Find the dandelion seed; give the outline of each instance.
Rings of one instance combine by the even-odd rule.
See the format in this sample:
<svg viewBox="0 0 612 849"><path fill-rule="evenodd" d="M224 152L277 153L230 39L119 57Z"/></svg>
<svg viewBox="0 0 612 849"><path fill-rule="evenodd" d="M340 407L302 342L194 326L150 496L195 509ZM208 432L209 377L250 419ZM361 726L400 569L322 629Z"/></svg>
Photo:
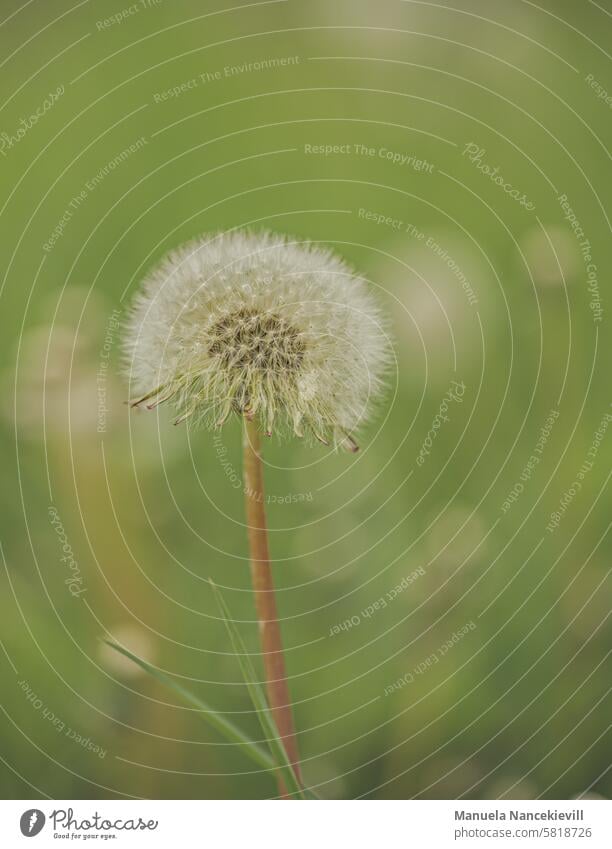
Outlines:
<svg viewBox="0 0 612 849"><path fill-rule="evenodd" d="M380 387L388 350L379 310L367 286L343 260L328 250L270 233L233 232L202 237L169 254L147 277L131 311L125 348L137 406L148 400L147 409L168 401L178 413L175 423L187 420L218 429L233 412L257 421L266 434L287 429L299 436L308 433L324 444L341 444L353 451L357 446L351 434L363 422Z"/></svg>

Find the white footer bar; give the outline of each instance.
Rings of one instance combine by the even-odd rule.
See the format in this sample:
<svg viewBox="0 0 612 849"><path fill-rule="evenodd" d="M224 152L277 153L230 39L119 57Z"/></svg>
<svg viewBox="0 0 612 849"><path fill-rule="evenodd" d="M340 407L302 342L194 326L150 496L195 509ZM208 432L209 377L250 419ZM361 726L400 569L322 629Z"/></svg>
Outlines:
<svg viewBox="0 0 612 849"><path fill-rule="evenodd" d="M440 847L572 847L595 849L612 847L612 802L603 800L567 801L335 801L307 802L265 801L126 801L80 800L73 801L0 800L0 846L5 847L82 845L141 846L181 849L191 847L265 847L269 849L344 849L379 848L381 844L416 849L427 846Z"/></svg>

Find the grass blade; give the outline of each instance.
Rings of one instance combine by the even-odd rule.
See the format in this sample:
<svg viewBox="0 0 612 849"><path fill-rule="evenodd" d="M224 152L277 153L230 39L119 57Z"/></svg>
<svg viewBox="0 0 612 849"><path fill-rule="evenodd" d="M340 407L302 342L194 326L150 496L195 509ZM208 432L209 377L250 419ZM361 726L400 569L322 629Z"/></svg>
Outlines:
<svg viewBox="0 0 612 849"><path fill-rule="evenodd" d="M102 639L105 643L118 652L131 660L153 677L177 693L184 701L198 709L199 714L210 725L229 741L239 746L241 750L260 766L269 771L275 771L279 768L275 760L267 751L251 740L234 724L216 711L200 698L164 673L149 664L122 646L106 639Z"/></svg>
<svg viewBox="0 0 612 849"><path fill-rule="evenodd" d="M274 758L282 775L286 787L289 793L301 799L305 798L304 791L298 780L270 711L264 691L257 679L255 672L239 632L231 618L231 614L217 586L209 579L214 594L227 630L251 699Z"/></svg>

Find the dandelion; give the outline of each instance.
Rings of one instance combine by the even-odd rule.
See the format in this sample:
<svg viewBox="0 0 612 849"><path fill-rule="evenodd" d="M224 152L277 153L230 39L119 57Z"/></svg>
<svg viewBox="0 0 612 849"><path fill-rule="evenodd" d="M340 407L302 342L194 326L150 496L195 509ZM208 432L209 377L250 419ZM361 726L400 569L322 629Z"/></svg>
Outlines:
<svg viewBox="0 0 612 849"><path fill-rule="evenodd" d="M144 282L142 293L136 297L127 333L127 350L131 380L136 394L135 407L146 402L149 408L171 401L177 412L177 422L187 420L219 428L233 411L259 421L268 435L277 427L355 450L353 431L365 420L371 400L378 392L385 359L385 339L377 306L366 286L345 262L329 251L277 235L236 232L201 238L169 254Z"/></svg>
<svg viewBox="0 0 612 849"><path fill-rule="evenodd" d="M269 707L297 783L301 787L298 751L275 599L265 515L260 433L287 432L356 451L355 430L364 422L381 387L387 354L386 337L378 308L365 282L336 254L311 244L272 233L231 232L202 237L169 254L148 276L134 302L127 329L125 348L130 378L136 394L131 406L152 409L165 402L174 405L177 423L186 421L218 429L235 413L244 421L244 490L253 587L259 623ZM287 796L286 782L279 778L280 794Z"/></svg>

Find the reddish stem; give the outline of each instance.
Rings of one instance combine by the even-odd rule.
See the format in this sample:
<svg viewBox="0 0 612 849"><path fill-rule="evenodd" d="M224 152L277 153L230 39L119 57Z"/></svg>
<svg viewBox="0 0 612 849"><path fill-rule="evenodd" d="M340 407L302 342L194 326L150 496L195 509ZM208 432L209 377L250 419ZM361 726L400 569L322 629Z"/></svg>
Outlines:
<svg viewBox="0 0 612 849"><path fill-rule="evenodd" d="M264 498L263 471L261 457L260 438L255 423L244 418L244 483L246 514L250 554L251 574L258 620L268 698L272 714L291 763L300 781L299 756L292 713L292 708L287 679L271 569ZM279 776L279 787L282 795L287 796L286 788Z"/></svg>

